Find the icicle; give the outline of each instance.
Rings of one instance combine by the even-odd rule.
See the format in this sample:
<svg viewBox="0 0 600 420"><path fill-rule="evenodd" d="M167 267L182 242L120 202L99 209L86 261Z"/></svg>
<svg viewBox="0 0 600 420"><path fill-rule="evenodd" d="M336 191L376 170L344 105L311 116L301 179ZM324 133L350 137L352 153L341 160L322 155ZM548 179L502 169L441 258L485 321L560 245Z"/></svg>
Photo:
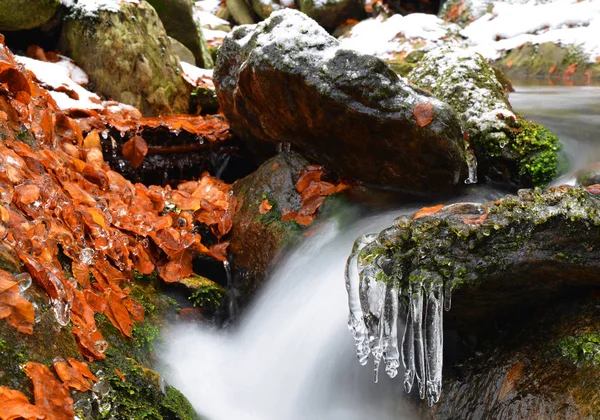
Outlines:
<svg viewBox="0 0 600 420"><path fill-rule="evenodd" d="M405 391L410 394L414 382L415 374L414 338L412 322L412 315L409 307L403 339L402 346L402 358L405 375L404 382ZM409 287L408 296L411 292Z"/></svg>
<svg viewBox="0 0 600 420"><path fill-rule="evenodd" d="M345 273L346 289L348 294L349 312L348 327L352 334L355 341L359 363L364 366L367 363L370 350L368 340L368 336L362 309L360 304L359 291L359 275L357 267L357 260L359 252L368 244L372 242L376 237L375 233L359 237L355 242L351 253L347 261Z"/></svg>
<svg viewBox="0 0 600 420"><path fill-rule="evenodd" d="M385 315L384 315L386 291L386 284L382 281L377 281L375 288L376 292L372 295L377 301L372 303L376 306L374 311L375 319L377 319L377 326L373 330L373 334L371 337L371 351L373 355L374 365L374 382L378 383L379 367L383 355L384 347L384 331Z"/></svg>
<svg viewBox="0 0 600 420"><path fill-rule="evenodd" d="M452 286L452 282L448 279L445 284L444 291L444 307L446 311L450 311L451 307L451 300Z"/></svg>
<svg viewBox="0 0 600 420"><path fill-rule="evenodd" d="M425 319L426 341L426 372L427 376L426 381L427 399L430 406L439 401L442 383L443 345L443 279L438 273L431 273L426 280L426 310Z"/></svg>
<svg viewBox="0 0 600 420"><path fill-rule="evenodd" d="M474 153L469 147L466 154L466 160L468 167L468 177L465 181L465 184L474 184L478 182L477 175L477 161Z"/></svg>
<svg viewBox="0 0 600 420"><path fill-rule="evenodd" d="M414 282L411 274L411 289L409 297L409 302L412 319L412 325L414 341L415 376L416 376L419 393L421 399L425 399L426 375L425 371L426 367L425 357L426 345L423 335L423 294L422 289L423 285L422 281Z"/></svg>
<svg viewBox="0 0 600 420"><path fill-rule="evenodd" d="M399 364L399 356L397 326L398 312L398 305L399 273L400 269L398 264L390 258L380 257L378 263L384 274L386 281L386 292L384 296L384 302L381 327L383 331L382 342L382 348L386 369L386 373L392 378L396 377Z"/></svg>

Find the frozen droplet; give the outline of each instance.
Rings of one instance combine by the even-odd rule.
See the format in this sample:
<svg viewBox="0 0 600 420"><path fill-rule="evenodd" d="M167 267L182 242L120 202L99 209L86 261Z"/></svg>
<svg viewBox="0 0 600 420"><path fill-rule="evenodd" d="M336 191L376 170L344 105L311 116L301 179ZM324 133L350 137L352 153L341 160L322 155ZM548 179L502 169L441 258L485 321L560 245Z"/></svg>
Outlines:
<svg viewBox="0 0 600 420"><path fill-rule="evenodd" d="M466 161L468 168L468 176L466 180L465 179L465 184L474 184L478 182L477 175L477 161L475 155L473 151L469 150L466 154Z"/></svg>
<svg viewBox="0 0 600 420"><path fill-rule="evenodd" d="M81 414L84 418L88 418L92 413L92 405L90 401L86 398L84 396L84 398L76 402L73 406L73 408L75 412Z"/></svg>
<svg viewBox="0 0 600 420"><path fill-rule="evenodd" d="M95 256L95 252L93 249L89 248L83 248L80 253L79 258L82 263L87 265L91 265Z"/></svg>
<svg viewBox="0 0 600 420"><path fill-rule="evenodd" d="M53 360L53 364L56 364L65 362L65 359L62 357L55 357Z"/></svg>
<svg viewBox="0 0 600 420"><path fill-rule="evenodd" d="M14 281L18 283L19 292L22 293L26 291L30 287L32 283L32 279L30 275L27 273L21 273L14 276Z"/></svg>
<svg viewBox="0 0 600 420"><path fill-rule="evenodd" d="M110 384L105 380L101 380L95 384L94 385L92 389L92 391L96 393L101 398L103 398L110 394L111 389Z"/></svg>
<svg viewBox="0 0 600 420"><path fill-rule="evenodd" d="M104 353L107 349L109 345L107 341L103 340L97 340L94 344L94 348L100 353Z"/></svg>
<svg viewBox="0 0 600 420"><path fill-rule="evenodd" d="M50 299L51 305L51 309L54 315L57 322L62 326L66 326L69 322L70 318L71 302L60 300L62 299Z"/></svg>

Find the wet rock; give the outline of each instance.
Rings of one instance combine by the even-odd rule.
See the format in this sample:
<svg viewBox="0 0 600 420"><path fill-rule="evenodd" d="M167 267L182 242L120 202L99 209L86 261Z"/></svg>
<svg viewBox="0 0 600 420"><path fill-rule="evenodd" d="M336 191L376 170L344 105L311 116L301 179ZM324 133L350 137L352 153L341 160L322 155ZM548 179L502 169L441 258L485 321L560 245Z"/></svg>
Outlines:
<svg viewBox="0 0 600 420"><path fill-rule="evenodd" d="M178 40L190 50L194 55L196 62L191 63L203 68L212 68L214 63L208 52L208 48L194 19L193 12L194 1L190 0L147 0L154 7L158 14L168 35Z"/></svg>
<svg viewBox="0 0 600 420"><path fill-rule="evenodd" d="M179 61L173 50L160 20L154 9L143 1L138 4L124 2L118 10L101 10L94 13L85 13L75 3L65 21L61 38L61 48L64 53L72 58L87 73L96 93L137 107L145 115L152 115L187 112L189 107L189 89L182 77Z"/></svg>
<svg viewBox="0 0 600 420"><path fill-rule="evenodd" d="M174 53L175 53L181 62L185 62L193 65L197 64L193 53L184 45L180 42L174 38L169 37L169 40Z"/></svg>
<svg viewBox="0 0 600 420"><path fill-rule="evenodd" d="M440 99L450 104L460 115L467 131L469 140L477 158L479 174L491 180L521 186L545 185L557 175L559 143L557 137L543 126L523 120L512 110L503 86L492 69L481 55L452 47L442 47L426 54L420 62L407 77L420 88L428 89Z"/></svg>
<svg viewBox="0 0 600 420"><path fill-rule="evenodd" d="M39 27L50 20L54 15L61 1L57 0L3 0L0 4L0 31L10 31L31 29Z"/></svg>
<svg viewBox="0 0 600 420"><path fill-rule="evenodd" d="M236 183L233 188L234 195L238 200L238 209L233 218L233 226L230 236L230 248L232 269L235 283L242 297L247 298L264 280L270 268L282 251L297 238L304 228L294 221L282 221L282 209L298 211L301 205L301 195L295 190L300 171L310 164L298 153L283 152L268 160L253 173ZM261 215L260 207L263 200L267 200L273 208Z"/></svg>
<svg viewBox="0 0 600 420"><path fill-rule="evenodd" d="M339 48L338 42L304 14L289 9L275 13L267 20L257 25L236 28L226 39L220 50L214 74L214 79L221 108L230 121L232 130L249 141L258 141L274 145L281 142L289 142L313 161L327 164L329 168L350 177L374 184L398 187L413 191L426 191L450 188L465 177L466 170L463 139L459 119L450 107L426 93L409 85L405 79L400 79L382 60Z"/></svg>
<svg viewBox="0 0 600 420"><path fill-rule="evenodd" d="M583 186L588 186L596 184L600 184L600 162L596 162L588 165L580 171L577 175L577 183Z"/></svg>
<svg viewBox="0 0 600 420"><path fill-rule="evenodd" d="M519 308L543 307L569 293L600 285L600 233L597 228L600 223L600 190L594 187L582 188L561 187L545 190L520 190L518 196L511 196L489 203L461 203L423 208L412 216L400 216L388 230L358 238L348 261L346 276L350 313L349 322L356 344L359 361L364 365L372 353L376 373L381 361L385 361L386 371L392 378L396 375L402 349L401 359L405 368L405 387L409 392L416 381L421 399L426 397L430 405L439 401L442 382L442 355L444 328L450 326L461 334L476 336L490 331L490 325L519 317ZM400 342L396 322L398 312L405 314L406 324L403 338ZM450 311L444 316L443 307Z"/></svg>
<svg viewBox="0 0 600 420"><path fill-rule="evenodd" d="M537 312L522 310L520 319L509 326L509 331L494 330L496 337L477 347L477 353L445 369L444 389L440 402L424 413L427 419L485 418L527 419L536 418L597 418L600 412L600 368L598 356L600 352L600 308L593 297L569 302L538 307Z"/></svg>

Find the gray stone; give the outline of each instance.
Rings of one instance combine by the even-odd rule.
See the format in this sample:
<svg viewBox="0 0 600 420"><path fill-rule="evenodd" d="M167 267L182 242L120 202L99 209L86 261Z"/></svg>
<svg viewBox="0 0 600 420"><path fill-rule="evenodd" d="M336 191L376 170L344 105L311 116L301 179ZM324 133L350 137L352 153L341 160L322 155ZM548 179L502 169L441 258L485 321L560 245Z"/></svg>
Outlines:
<svg viewBox="0 0 600 420"><path fill-rule="evenodd" d="M287 9L273 13L269 19L255 26L247 25L236 28L225 40L219 52L214 77L219 102L235 133L250 141L256 140L274 145L281 142L290 142L312 161L326 164L330 169L350 177L374 184L398 187L413 191L429 191L450 188L464 178L466 173L465 146L459 119L451 107L400 78L381 59L338 48L340 44L313 20L298 11ZM419 112L424 109L431 111L429 119Z"/></svg>

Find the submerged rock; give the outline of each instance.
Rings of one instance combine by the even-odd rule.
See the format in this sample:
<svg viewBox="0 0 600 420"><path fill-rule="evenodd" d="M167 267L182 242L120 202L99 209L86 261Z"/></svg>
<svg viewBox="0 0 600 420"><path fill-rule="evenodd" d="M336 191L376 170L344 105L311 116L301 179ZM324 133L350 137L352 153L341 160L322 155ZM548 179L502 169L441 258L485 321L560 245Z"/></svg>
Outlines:
<svg viewBox="0 0 600 420"><path fill-rule="evenodd" d="M398 187L413 191L428 191L450 188L464 178L466 173L465 150L459 119L449 106L402 80L380 59L340 48L337 40L330 36L310 18L294 9L274 13L269 19L257 25L237 27L226 39L220 50L214 74L214 79L221 108L230 121L234 132L248 140L257 140L275 145L281 142L289 142L313 161L327 164L330 168L350 177L374 184Z"/></svg>
<svg viewBox="0 0 600 420"><path fill-rule="evenodd" d="M559 143L557 137L543 126L523 120L512 110L504 89L496 74L481 55L452 47L443 47L427 53L421 61L407 77L420 88L428 89L440 99L450 104L460 115L467 131L470 143L476 155L480 174L494 181L507 182L520 186L545 185L557 175Z"/></svg>
<svg viewBox="0 0 600 420"><path fill-rule="evenodd" d="M583 186L588 186L598 184L600 184L600 162L595 162L588 165L579 171L577 175L577 183Z"/></svg>
<svg viewBox="0 0 600 420"><path fill-rule="evenodd" d="M156 12L151 6L144 2L136 4L123 2L118 10L109 9L96 11L92 13L77 4L72 6L64 24L61 39L61 48L70 57L86 72L97 93L137 107L145 115L154 115L172 113L184 113L188 111L190 98L190 90L182 78L180 63L172 48L171 44Z"/></svg>
<svg viewBox="0 0 600 420"><path fill-rule="evenodd" d="M0 31L11 31L31 29L41 26L50 20L56 12L60 3L60 0L2 0L0 3Z"/></svg>
<svg viewBox="0 0 600 420"><path fill-rule="evenodd" d="M430 404L437 402L441 395L443 332L443 308L450 309L452 294L452 309L448 316L454 327L471 333L488 329L491 322L515 316L515 308L546 304L569 290L599 285L600 255L600 201L597 195L598 189L559 187L546 190L521 190L518 196L509 196L492 203L463 203L425 208L410 217L402 216L389 228L379 233L359 238L348 261L346 277L350 311L349 325L355 338L359 361L364 364L372 353L377 373L380 361L384 360L387 374L394 378L401 358L405 369L405 387L409 392L416 378L421 399L426 396ZM406 327L401 345L398 339L396 320L399 309L407 315Z"/></svg>

